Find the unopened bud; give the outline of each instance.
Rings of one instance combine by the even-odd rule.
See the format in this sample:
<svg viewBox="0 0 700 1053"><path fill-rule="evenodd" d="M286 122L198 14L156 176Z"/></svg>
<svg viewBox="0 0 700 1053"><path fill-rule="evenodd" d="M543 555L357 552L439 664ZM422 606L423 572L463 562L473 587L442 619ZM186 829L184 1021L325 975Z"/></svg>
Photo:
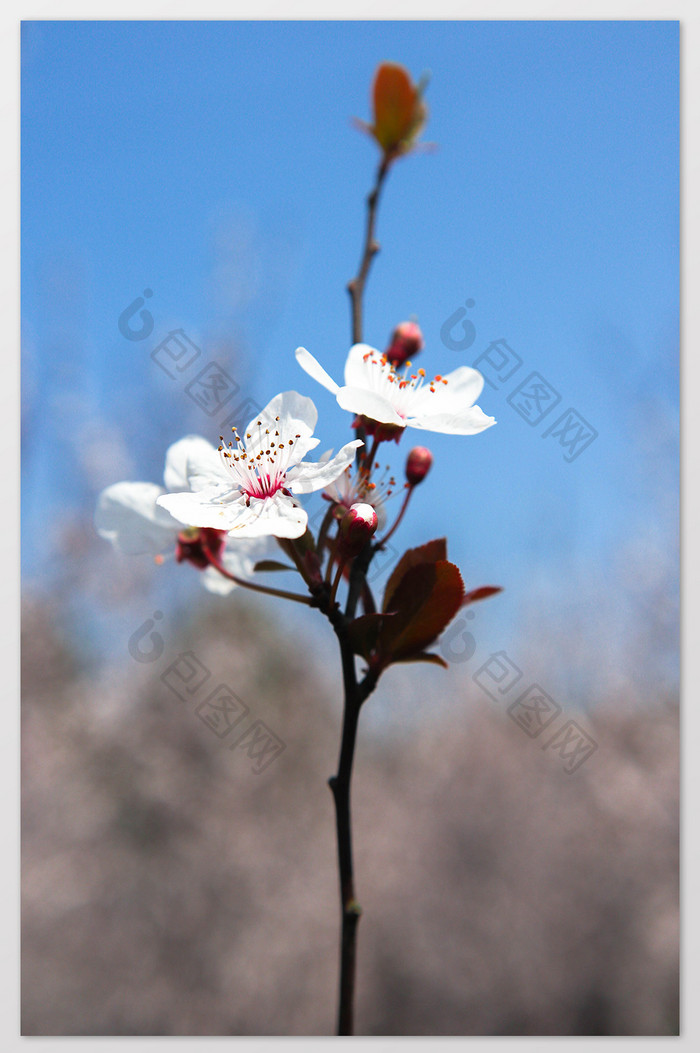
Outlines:
<svg viewBox="0 0 700 1053"><path fill-rule="evenodd" d="M414 322L408 321L399 324L393 332L389 346L385 352L386 358L395 366L400 366L420 352L424 345L423 335L418 325Z"/></svg>
<svg viewBox="0 0 700 1053"><path fill-rule="evenodd" d="M406 478L410 486L414 486L421 482L427 475L433 462L433 456L430 450L425 447L419 446L413 448L409 453L406 464Z"/></svg>
<svg viewBox="0 0 700 1053"><path fill-rule="evenodd" d="M375 509L367 503L355 503L347 510L340 523L340 532L343 548L347 555L357 555L374 534L378 525L378 519Z"/></svg>
<svg viewBox="0 0 700 1053"><path fill-rule="evenodd" d="M383 151L385 164L415 149L415 142L427 118L427 109L423 97L427 82L425 75L418 84L414 84L410 74L402 65L384 61L377 69L372 90L374 115L374 125L370 127L363 122L357 122L359 126L373 136Z"/></svg>

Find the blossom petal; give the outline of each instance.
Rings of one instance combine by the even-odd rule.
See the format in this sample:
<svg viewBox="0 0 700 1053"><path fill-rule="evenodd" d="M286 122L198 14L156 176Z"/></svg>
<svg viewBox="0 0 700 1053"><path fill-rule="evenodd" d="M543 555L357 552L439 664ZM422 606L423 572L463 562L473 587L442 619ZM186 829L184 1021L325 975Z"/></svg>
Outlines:
<svg viewBox="0 0 700 1053"><path fill-rule="evenodd" d="M467 366L461 366L442 378L446 383L440 381L434 382L435 391L431 391L426 383L412 399L410 416L420 417L429 412L445 413L449 412L456 413L473 405L483 390L484 378L479 371Z"/></svg>
<svg viewBox="0 0 700 1053"><path fill-rule="evenodd" d="M227 528L230 538L257 538L271 536L286 538L296 538L302 536L306 530L308 519L307 513L290 497L279 491L273 496L265 499L251 498L249 506L244 502L236 506L235 516L229 514Z"/></svg>
<svg viewBox="0 0 700 1053"><path fill-rule="evenodd" d="M215 448L204 438L190 434L170 446L166 454L164 480L166 489L171 493L189 489L191 485L190 480L192 476L208 475L207 467L211 465L211 473L217 474L220 464L220 458Z"/></svg>
<svg viewBox="0 0 700 1053"><path fill-rule="evenodd" d="M366 388L354 387L343 387L338 392L337 401L341 408L353 413L363 415L380 423L393 424L404 427L405 421L396 411L386 398Z"/></svg>
<svg viewBox="0 0 700 1053"><path fill-rule="evenodd" d="M196 491L165 494L158 498L158 505L169 512L178 522L187 526L212 528L222 530L228 530L229 510L239 503L245 503L245 499L238 490L224 484L217 484Z"/></svg>
<svg viewBox="0 0 700 1053"><path fill-rule="evenodd" d="M319 444L320 440L312 438L317 419L318 413L313 400L294 391L286 391L275 396L261 412L249 423L245 433L245 445L249 456L254 457L269 446L275 432L279 432L282 438L289 439L299 435L294 451L295 459L302 459L306 452Z"/></svg>
<svg viewBox="0 0 700 1053"><path fill-rule="evenodd" d="M227 595L237 587L236 583L228 579L213 567L208 567L202 573L202 583L207 590L211 593L221 595Z"/></svg>
<svg viewBox="0 0 700 1053"><path fill-rule="evenodd" d="M473 406L456 413L431 414L427 413L418 418L411 418L406 422L409 426L419 430L426 430L441 433L469 435L477 434L494 425L496 421L494 417L490 417L483 413L479 406Z"/></svg>
<svg viewBox="0 0 700 1053"><path fill-rule="evenodd" d="M365 444L360 440L356 439L346 444L332 459L315 463L307 462L290 470L287 475L288 488L293 493L309 493L323 488L336 480L354 460L356 448Z"/></svg>
<svg viewBox="0 0 700 1053"><path fill-rule="evenodd" d="M269 558L279 557L280 550L276 542L269 534L249 539L239 538L229 538L224 549L222 561L226 569L240 578L249 579L253 578L256 563Z"/></svg>
<svg viewBox="0 0 700 1053"><path fill-rule="evenodd" d="M352 346L348 354L344 371L345 386L367 389L373 387L374 377L379 375L381 368L377 360L381 358L381 352L365 343L359 343Z"/></svg>
<svg viewBox="0 0 700 1053"><path fill-rule="evenodd" d="M148 482L119 482L108 487L99 494L94 520L96 528L100 536L112 542L118 550L130 555L163 553L173 547L179 530L178 524L166 510L157 506L157 498L164 493L163 488Z"/></svg>
<svg viewBox="0 0 700 1053"><path fill-rule="evenodd" d="M254 538L268 536L295 538L301 536L305 531L308 519L306 512L290 497L280 492L269 498L248 498L237 490L221 486L190 493L167 494L159 499L159 504L181 522L189 526L206 527L227 531L234 538Z"/></svg>
<svg viewBox="0 0 700 1053"><path fill-rule="evenodd" d="M482 392L484 385L484 377L478 370L467 366L460 366L443 377L448 383L446 389L450 394L465 400L470 399L472 406Z"/></svg>
<svg viewBox="0 0 700 1053"><path fill-rule="evenodd" d="M218 450L204 439L200 444L192 447L188 454L186 467L188 488L194 491L206 489L215 486L230 488L231 480L229 473Z"/></svg>
<svg viewBox="0 0 700 1053"><path fill-rule="evenodd" d="M304 347L300 347L295 350L295 355L299 364L305 372L333 394L336 395L339 389L339 385L335 382L315 358Z"/></svg>

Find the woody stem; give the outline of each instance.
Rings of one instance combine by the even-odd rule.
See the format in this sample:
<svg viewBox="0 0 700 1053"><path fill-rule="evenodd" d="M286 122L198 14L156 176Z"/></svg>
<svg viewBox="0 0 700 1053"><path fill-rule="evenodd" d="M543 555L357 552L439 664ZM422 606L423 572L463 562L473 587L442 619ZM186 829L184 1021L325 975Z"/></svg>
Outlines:
<svg viewBox="0 0 700 1053"><path fill-rule="evenodd" d="M332 569L334 565L338 551L340 540L340 532L338 531L335 538L330 541L329 546L329 552L328 561L326 566L325 579L324 578L326 584L330 586Z"/></svg>
<svg viewBox="0 0 700 1053"><path fill-rule="evenodd" d="M340 644L344 689L343 727L337 773L329 781L335 804L341 911L341 930L338 1035L352 1035L354 1031L354 1003L356 956L356 932L361 910L355 898L354 885L350 799L351 777L360 707L376 684L377 676L368 672L361 684L357 682L354 653L347 632L348 621L353 619L359 591L366 582L365 576L371 555L353 562L350 588L345 616L331 604L328 613ZM361 343L363 338L363 300L365 285L372 261L379 249L375 236L377 205L390 162L385 155L379 166L374 186L367 199L367 214L365 240L358 274L347 284L351 300L352 336L353 343ZM356 436L365 441L364 427L356 427ZM331 551L327 574L328 581L335 551ZM362 467L363 461L358 449L358 467ZM371 554L371 546L367 546L367 552Z"/></svg>
<svg viewBox="0 0 700 1053"><path fill-rule="evenodd" d="M374 186L367 198L367 215L365 241L359 269L355 278L350 281L347 288L351 298L353 343L361 343L363 338L363 299L366 280L374 257L379 252L379 245L375 239L376 217L378 202L382 187L389 168L390 161L385 155L379 166Z"/></svg>
<svg viewBox="0 0 700 1053"><path fill-rule="evenodd" d="M349 282L347 287L351 300L352 344L363 342L363 301L365 285L372 261L379 250L379 245L375 239L376 216L379 197L389 166L390 161L385 154L379 166L374 186L367 198L367 215L365 240L358 274ZM365 432L363 426L358 426L355 430L356 437L365 441ZM357 460L358 467L362 462L358 447Z"/></svg>
<svg viewBox="0 0 700 1053"><path fill-rule="evenodd" d="M338 621L334 626L340 645L343 672L344 692L343 728L337 772L329 781L335 804L341 914L340 970L337 1033L345 1036L354 1034L354 1003L356 960L356 935L361 909L355 897L352 849L352 835L350 801L351 779L359 716L361 705L376 685L376 675L368 673L362 682L357 682L354 657L344 622Z"/></svg>

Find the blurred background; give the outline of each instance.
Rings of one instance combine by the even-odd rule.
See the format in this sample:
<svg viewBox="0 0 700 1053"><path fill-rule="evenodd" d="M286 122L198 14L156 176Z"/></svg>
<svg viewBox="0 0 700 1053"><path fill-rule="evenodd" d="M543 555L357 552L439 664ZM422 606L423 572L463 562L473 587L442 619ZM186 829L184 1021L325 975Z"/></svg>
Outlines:
<svg viewBox="0 0 700 1053"><path fill-rule="evenodd" d="M378 231L381 247L367 289L365 338L383 349L396 322L416 315L427 340L421 364L434 373L476 363L489 380L478 404L499 423L476 438L418 435L436 459L394 541L395 553L444 533L468 587L500 583L505 592L458 617L439 646L451 669L391 668L363 711L354 790L356 870L360 903L357 1031L374 1035L674 1034L678 1029L678 28L675 22L366 23L26 22L22 43L23 587L23 1028L24 1034L331 1034L334 1028L338 930L333 811L326 780L335 768L340 718L340 678L332 630L318 617L267 599L206 594L193 567L119 555L93 531L94 501L102 488L121 479L161 481L166 446L188 432L216 440L223 424L244 424L275 392L293 388L315 398L322 450L348 441L349 417L295 365L293 350L302 343L338 378L350 343L346 284L357 268L377 151L350 121L368 117L373 70L385 59L430 73L428 149L394 166L381 202ZM216 685L226 685L246 708L245 720L227 735L202 702ZM534 692L555 716L541 731L524 712ZM258 721L277 746L258 758L246 730ZM200 672L201 692L181 688L182 661ZM410 440L386 452L400 473ZM379 592L390 567L375 572Z"/></svg>

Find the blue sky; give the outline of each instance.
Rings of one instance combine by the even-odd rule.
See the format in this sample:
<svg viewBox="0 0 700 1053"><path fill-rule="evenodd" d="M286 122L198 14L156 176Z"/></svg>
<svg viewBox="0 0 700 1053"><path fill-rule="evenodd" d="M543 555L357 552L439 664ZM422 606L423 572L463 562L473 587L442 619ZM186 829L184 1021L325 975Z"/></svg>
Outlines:
<svg viewBox="0 0 700 1053"><path fill-rule="evenodd" d="M202 351L197 368L215 358L239 384L241 394L263 404L277 391L292 387L316 399L323 449L347 441L347 416L296 366L292 350L302 343L338 376L351 334L345 284L358 266L366 193L377 161L374 145L351 127L351 116L369 117L369 88L376 65L386 59L402 62L417 76L430 70L428 138L437 148L395 165L382 200L378 232L382 246L367 289L365 339L383 348L394 323L415 313L426 336L425 369L443 373L474 361L495 339L504 338L523 364L499 391L486 387L479 403L499 424L476 438L428 437L437 461L397 539L406 546L448 531L451 554L470 584L503 583L508 591L481 616L487 635L527 619L546 592L555 624L595 574L635 591L636 570L620 573L620 556L634 542L642 566L663 553L674 569L677 506L678 320L678 24L674 22L437 22L433 23L25 22L23 26L22 141L22 295L25 426L23 495L25 580L34 584L51 575L56 554L41 528L48 514L89 516L96 492L128 467L132 477L160 481L165 445L193 429L215 440L219 427L187 398L184 380L165 377L149 354L173 329L181 329ZM538 426L527 423L506 399L534 371L556 390L561 401ZM570 464L546 428L571 407L599 434ZM118 329L119 315L147 288L154 327L150 338L128 342ZM470 347L455 351L441 341L442 324L468 301L476 336ZM408 443L393 455L399 469Z"/></svg>

